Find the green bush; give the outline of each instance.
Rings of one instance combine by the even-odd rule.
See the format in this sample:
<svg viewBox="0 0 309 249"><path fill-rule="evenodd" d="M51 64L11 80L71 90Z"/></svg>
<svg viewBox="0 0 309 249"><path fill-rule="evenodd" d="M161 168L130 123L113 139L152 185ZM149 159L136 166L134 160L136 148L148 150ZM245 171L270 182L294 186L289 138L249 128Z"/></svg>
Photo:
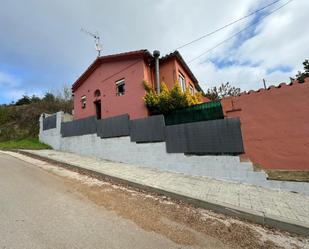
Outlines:
<svg viewBox="0 0 309 249"><path fill-rule="evenodd" d="M155 92L148 82L143 81L144 88L146 91L144 98L145 105L146 105L151 115L160 114L166 114L178 109L181 109L193 105L201 103L201 97L199 93L192 95L187 88L185 92L182 92L177 82L170 91L167 86L163 81L161 84L161 90L159 94Z"/></svg>

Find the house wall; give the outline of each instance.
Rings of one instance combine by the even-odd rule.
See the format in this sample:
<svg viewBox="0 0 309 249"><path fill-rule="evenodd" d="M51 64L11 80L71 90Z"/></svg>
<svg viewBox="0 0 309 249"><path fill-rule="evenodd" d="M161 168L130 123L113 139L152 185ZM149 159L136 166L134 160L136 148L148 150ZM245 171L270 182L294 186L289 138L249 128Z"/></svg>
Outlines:
<svg viewBox="0 0 309 249"><path fill-rule="evenodd" d="M175 60L169 60L162 63L160 63L160 82L164 82L168 87L170 89L173 87L177 79L176 76L176 69Z"/></svg>
<svg viewBox="0 0 309 249"><path fill-rule="evenodd" d="M186 85L187 89L190 85L192 85L194 89L194 93L197 93L197 90L193 82L193 80L186 72L179 62L176 59L175 63L176 71L176 79L178 82L179 73L180 73L185 77L186 81Z"/></svg>
<svg viewBox="0 0 309 249"><path fill-rule="evenodd" d="M97 100L101 100L102 109L101 114L102 118L107 117L115 116L128 113L132 119L141 118L148 115L147 109L142 99L145 93L142 83L144 76L144 70L145 68L143 59L133 59L129 60L103 63L92 73L74 93L74 119L79 119L91 116L96 115L96 111L94 101ZM116 96L116 81L125 78L125 94L121 96ZM86 108L82 109L81 106L81 98L84 94L86 97ZM101 92L101 96L97 99L94 95L94 93L98 88Z"/></svg>
<svg viewBox="0 0 309 249"><path fill-rule="evenodd" d="M143 68L144 70L144 80L147 81L155 90L155 78L154 71L148 64L144 62Z"/></svg>
<svg viewBox="0 0 309 249"><path fill-rule="evenodd" d="M180 63L175 59L170 59L160 64L160 76L161 82L165 82L170 90L173 87L176 82L178 82L179 74L180 73L185 77L186 83L186 87L189 87L190 83L193 86L195 94L197 91L194 84L192 79L186 72Z"/></svg>
<svg viewBox="0 0 309 249"><path fill-rule="evenodd" d="M245 151L245 156L249 158L252 162L260 164L263 168L272 169L301 170L309 170L309 95L309 77L304 84L294 83L292 85L280 84L278 88L272 87L268 90L263 89L257 92L252 92L236 97L221 100L223 108L226 117L240 117L242 128L242 132Z"/></svg>

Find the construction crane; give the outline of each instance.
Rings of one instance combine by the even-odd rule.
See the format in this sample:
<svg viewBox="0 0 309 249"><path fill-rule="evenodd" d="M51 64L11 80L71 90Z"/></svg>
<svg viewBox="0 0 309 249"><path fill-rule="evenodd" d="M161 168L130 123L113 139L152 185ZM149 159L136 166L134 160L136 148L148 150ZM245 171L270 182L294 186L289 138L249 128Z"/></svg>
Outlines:
<svg viewBox="0 0 309 249"><path fill-rule="evenodd" d="M100 37L97 31L96 34L90 32L82 28L81 27L81 31L88 35L93 37L95 40L95 48L98 53L97 57L98 56L99 57L101 53L102 49L102 44L100 42Z"/></svg>

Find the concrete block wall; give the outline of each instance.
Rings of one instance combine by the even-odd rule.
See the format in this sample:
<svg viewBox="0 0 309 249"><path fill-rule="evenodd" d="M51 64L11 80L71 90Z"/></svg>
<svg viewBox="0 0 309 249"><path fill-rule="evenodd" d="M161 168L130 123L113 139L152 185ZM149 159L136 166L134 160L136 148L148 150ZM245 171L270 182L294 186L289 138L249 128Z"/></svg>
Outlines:
<svg viewBox="0 0 309 249"><path fill-rule="evenodd" d="M57 113L57 128L44 131L40 128L40 140L45 143L51 145L54 149L89 156L136 165L143 167L148 167L156 169L181 173L188 175L210 177L223 180L233 181L261 186L271 188L300 192L309 194L309 183L286 182L278 181L267 181L265 172L257 172L253 171L253 165L249 162L240 162L239 156L227 156L223 155L219 156L207 156L186 155L182 153L167 153L165 142L147 143L139 143L131 142L129 136L113 138L108 138L102 139L95 134L67 137L62 137L60 131L61 124L63 113Z"/></svg>
<svg viewBox="0 0 309 249"><path fill-rule="evenodd" d="M39 119L40 128L39 133L39 140L44 143L50 145L53 149L60 150L61 136L61 124L67 115L66 115L62 112L57 112L56 115L56 128L53 129L43 130L43 119L44 115L45 115L45 117L49 115L50 114L42 114L41 115Z"/></svg>

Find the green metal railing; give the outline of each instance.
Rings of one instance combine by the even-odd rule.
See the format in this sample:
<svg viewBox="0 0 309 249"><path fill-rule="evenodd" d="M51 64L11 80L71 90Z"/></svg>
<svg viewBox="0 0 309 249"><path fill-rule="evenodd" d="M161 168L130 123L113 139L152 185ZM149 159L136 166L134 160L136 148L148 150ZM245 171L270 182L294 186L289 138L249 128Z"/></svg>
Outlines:
<svg viewBox="0 0 309 249"><path fill-rule="evenodd" d="M207 102L200 104L196 105L186 108L174 111L168 114L164 115L166 125L172 125L185 123L203 121L219 119L223 119L224 117L221 104L220 102Z"/></svg>

